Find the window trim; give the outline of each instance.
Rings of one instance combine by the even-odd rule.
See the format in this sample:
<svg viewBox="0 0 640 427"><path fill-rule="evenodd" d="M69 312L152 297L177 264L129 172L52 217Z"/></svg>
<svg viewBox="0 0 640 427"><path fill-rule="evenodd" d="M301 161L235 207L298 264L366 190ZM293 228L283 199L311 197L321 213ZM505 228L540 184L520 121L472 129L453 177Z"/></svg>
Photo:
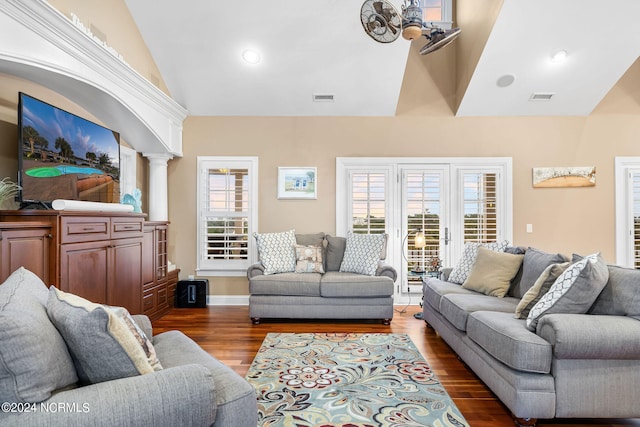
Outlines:
<svg viewBox="0 0 640 427"><path fill-rule="evenodd" d="M197 257L196 266L196 274L203 276L244 276L248 267L257 261L257 250L254 239L250 238L258 228L258 157L254 156L197 156L197 178L196 223L196 253ZM248 249L248 260L225 260L223 267L218 266L219 261L206 260L202 250L203 246L202 213L201 209L203 198L206 198L207 184L206 178L208 169L223 167L232 169L247 168L249 177L248 224L249 228L248 233L249 238L247 243Z"/></svg>
<svg viewBox="0 0 640 427"><path fill-rule="evenodd" d="M631 207L634 202L631 196L631 190L629 187L629 173L634 170L640 170L640 157L631 157L617 156L615 159L615 208L616 264L625 267L634 268L634 254L629 252L629 248L633 246L633 239L630 235L629 225L633 219L628 217L633 214Z"/></svg>

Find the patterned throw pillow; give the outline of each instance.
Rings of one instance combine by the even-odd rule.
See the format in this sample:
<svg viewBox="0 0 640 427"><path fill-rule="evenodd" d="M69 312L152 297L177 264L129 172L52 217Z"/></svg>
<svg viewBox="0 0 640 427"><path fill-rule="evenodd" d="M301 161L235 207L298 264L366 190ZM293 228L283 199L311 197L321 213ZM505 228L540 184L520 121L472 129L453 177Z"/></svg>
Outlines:
<svg viewBox="0 0 640 427"><path fill-rule="evenodd" d="M290 231L278 233L263 233L265 234L254 233L257 244L260 259L264 267L264 275L295 271L296 263L296 256L294 246L296 244L295 229Z"/></svg>
<svg viewBox="0 0 640 427"><path fill-rule="evenodd" d="M508 245L508 241L499 242L480 243L472 242L467 242L464 247L462 257L453 268L448 278L449 282L461 284L465 282L477 257L478 249L481 246L497 252L503 252Z"/></svg>
<svg viewBox="0 0 640 427"><path fill-rule="evenodd" d="M91 302L78 296L61 291L51 285L47 305L47 312L52 322L62 335L73 358L79 378L83 383L95 383L150 373L154 371L137 339L124 322L112 310L105 306Z"/></svg>
<svg viewBox="0 0 640 427"><path fill-rule="evenodd" d="M307 246L303 245L295 245L296 257L296 264L295 273L309 273L313 272L318 273L324 273L323 258L323 248L319 246L315 246L311 245Z"/></svg>
<svg viewBox="0 0 640 427"><path fill-rule="evenodd" d="M119 318L123 320L142 348L150 364L155 371L163 370L163 368L158 358L153 345L145 333L138 325L130 314L125 308L109 306L109 307Z"/></svg>
<svg viewBox="0 0 640 427"><path fill-rule="evenodd" d="M540 318L546 314L559 313L572 313L577 314L586 313L594 302L608 281L609 273L606 263L599 254L592 254L571 265L558 277L549 290L530 311L526 321L527 329L535 331Z"/></svg>
<svg viewBox="0 0 640 427"><path fill-rule="evenodd" d="M385 234L356 234L349 231L346 241L345 253L340 268L339 272L350 272L374 276L377 270L381 252L386 240Z"/></svg>

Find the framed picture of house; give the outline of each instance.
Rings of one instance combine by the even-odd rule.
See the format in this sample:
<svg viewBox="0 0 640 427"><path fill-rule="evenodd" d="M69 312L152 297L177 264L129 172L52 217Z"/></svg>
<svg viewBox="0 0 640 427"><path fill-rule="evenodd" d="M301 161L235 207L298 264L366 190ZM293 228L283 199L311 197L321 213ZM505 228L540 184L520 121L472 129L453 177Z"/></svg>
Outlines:
<svg viewBox="0 0 640 427"><path fill-rule="evenodd" d="M317 167L278 167L278 199L317 199Z"/></svg>

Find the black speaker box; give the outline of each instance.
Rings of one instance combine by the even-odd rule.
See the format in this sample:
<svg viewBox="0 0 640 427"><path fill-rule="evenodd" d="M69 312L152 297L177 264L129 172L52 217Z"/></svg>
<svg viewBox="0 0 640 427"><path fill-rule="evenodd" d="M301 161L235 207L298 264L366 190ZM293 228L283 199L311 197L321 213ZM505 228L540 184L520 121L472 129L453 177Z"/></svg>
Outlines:
<svg viewBox="0 0 640 427"><path fill-rule="evenodd" d="M208 292L208 279L199 279L197 280L180 280L177 284L175 296L175 307L182 308L202 308L206 307L206 300Z"/></svg>

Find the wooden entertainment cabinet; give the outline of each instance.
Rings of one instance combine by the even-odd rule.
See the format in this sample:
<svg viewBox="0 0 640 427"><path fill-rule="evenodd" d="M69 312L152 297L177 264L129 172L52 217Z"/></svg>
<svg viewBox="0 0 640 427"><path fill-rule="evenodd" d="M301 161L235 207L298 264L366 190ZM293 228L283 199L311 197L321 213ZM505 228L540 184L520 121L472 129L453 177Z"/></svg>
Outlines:
<svg viewBox="0 0 640 427"><path fill-rule="evenodd" d="M169 311L173 304L178 275L178 271L168 272L167 249L167 238L168 222L147 222L144 214L39 210L0 211L0 276L3 280L21 265L39 275L45 283L53 285L64 291L76 294L94 302L125 307L132 314L146 314L153 320L160 318Z"/></svg>

